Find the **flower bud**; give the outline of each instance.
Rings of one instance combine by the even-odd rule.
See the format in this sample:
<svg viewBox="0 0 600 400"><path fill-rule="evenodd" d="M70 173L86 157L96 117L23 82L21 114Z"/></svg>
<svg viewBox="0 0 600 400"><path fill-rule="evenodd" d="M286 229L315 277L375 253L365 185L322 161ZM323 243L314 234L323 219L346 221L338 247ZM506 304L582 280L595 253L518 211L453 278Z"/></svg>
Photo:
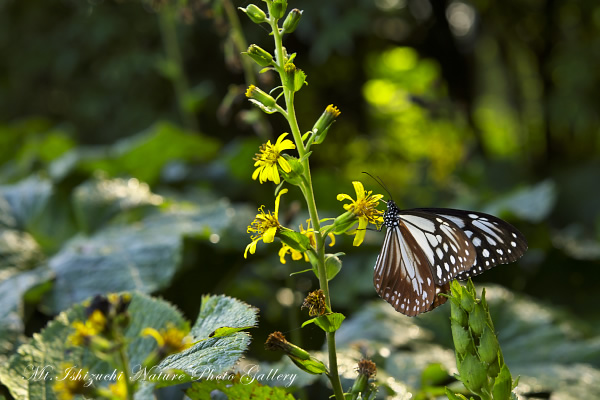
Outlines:
<svg viewBox="0 0 600 400"><path fill-rule="evenodd" d="M335 120L341 113L338 108L332 105L327 106L325 111L322 114L313 127L312 130L315 136L314 143L319 144L325 140L328 129L332 125Z"/></svg>
<svg viewBox="0 0 600 400"><path fill-rule="evenodd" d="M287 8L287 0L274 0L271 7L270 11L272 16L276 19L281 19L284 15Z"/></svg>
<svg viewBox="0 0 600 400"><path fill-rule="evenodd" d="M254 23L259 24L265 22L267 22L267 17L264 11L255 5L254 4L250 4L245 8L239 7L239 9L245 13Z"/></svg>
<svg viewBox="0 0 600 400"><path fill-rule="evenodd" d="M334 221L330 226L330 228L326 233L332 232L337 235L344 233L352 227L356 222L358 218L352 211L348 211L343 214L337 217ZM338 194L338 200L341 198Z"/></svg>
<svg viewBox="0 0 600 400"><path fill-rule="evenodd" d="M283 24L283 32L281 33L292 33L296 28L297 27L302 15L303 11L302 11L298 9L292 9L288 14Z"/></svg>
<svg viewBox="0 0 600 400"><path fill-rule="evenodd" d="M354 395L358 395L360 393L365 393L369 391L369 379L373 377L376 373L376 366L374 362L365 359L361 359L358 364L357 370L358 376L353 385L351 389L350 393ZM363 399L368 397L363 395Z"/></svg>
<svg viewBox="0 0 600 400"><path fill-rule="evenodd" d="M247 55L255 61L259 65L262 67L266 67L272 65L273 65L273 58L271 54L258 46L253 44L248 47L247 52L243 53Z"/></svg>
<svg viewBox="0 0 600 400"><path fill-rule="evenodd" d="M301 348L292 344L286 340L284 335L280 332L275 332L270 334L265 344L265 348L268 350L277 350L285 352L294 364L304 371L313 374L327 373L327 367L320 361L311 356L308 352Z"/></svg>
<svg viewBox="0 0 600 400"><path fill-rule="evenodd" d="M275 106L276 102L274 98L265 92L253 85L250 85L246 92L246 97L258 104L268 108L272 108Z"/></svg>

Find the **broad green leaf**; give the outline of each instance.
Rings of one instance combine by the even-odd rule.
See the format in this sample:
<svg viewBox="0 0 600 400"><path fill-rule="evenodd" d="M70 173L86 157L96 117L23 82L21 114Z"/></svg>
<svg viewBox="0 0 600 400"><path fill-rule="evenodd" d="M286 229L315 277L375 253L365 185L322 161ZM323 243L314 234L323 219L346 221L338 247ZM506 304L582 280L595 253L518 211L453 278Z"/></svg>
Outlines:
<svg viewBox="0 0 600 400"><path fill-rule="evenodd" d="M11 270L25 270L33 268L43 260L44 256L42 251L39 245L31 235L27 232L10 229L0 229L0 272L4 274Z"/></svg>
<svg viewBox="0 0 600 400"><path fill-rule="evenodd" d="M187 132L169 122L159 122L146 130L134 136L119 140L107 150L107 155L102 158L94 160L81 160L82 167L89 171L103 170L111 176L117 176L125 173L135 177L141 181L153 184L157 182L165 165L174 160L199 161L207 160L215 155L219 145L215 139L196 133Z"/></svg>
<svg viewBox="0 0 600 400"><path fill-rule="evenodd" d="M52 278L52 272L46 267L40 267L33 270L17 273L11 276L5 277L0 282L0 356L8 355L13 352L24 329L23 321L24 317L23 313L24 305L23 299L27 292L33 288L46 282Z"/></svg>
<svg viewBox="0 0 600 400"><path fill-rule="evenodd" d="M96 374L111 374L115 368L97 359L89 350L79 347L69 347L66 343L67 338L73 331L71 324L77 320L85 320L84 307L79 304L60 314L27 343L20 346L17 353L12 356L7 363L0 365L0 379L9 389L12 395L18 399L36 399L52 400L56 398L52 388L54 380L46 379L24 379L32 376L38 366L43 370L45 366L50 378L62 377L64 373L64 363L69 363L79 368L83 367ZM131 303L128 310L131 319L125 335L128 341L127 356L134 372L149 353L156 347L156 343L152 338L140 336L141 331L148 326L157 329L165 328L169 323L179 327L185 325L185 320L175 308L166 302L133 292ZM104 386L110 382L97 382Z"/></svg>
<svg viewBox="0 0 600 400"><path fill-rule="evenodd" d="M53 188L50 181L36 176L32 176L13 185L6 185L0 186L0 197L7 206L9 215L14 222L11 227L21 230L28 230L37 218L38 218L46 211L52 195L53 195Z"/></svg>
<svg viewBox="0 0 600 400"><path fill-rule="evenodd" d="M326 332L334 332L339 329L345 317L342 313L332 313L331 314L327 314L320 316L315 319L314 323Z"/></svg>
<svg viewBox="0 0 600 400"><path fill-rule="evenodd" d="M180 353L174 354L160 363L159 367L162 371L172 369L184 372L195 379L205 377L210 374L217 375L232 368L247 348L250 342L250 335L245 332L235 332L227 336L217 337L210 337L211 333L221 327L234 328L244 328L256 326L258 310L238 300L220 295L222 296L203 296L201 308L197 319L190 332L194 339L199 341L191 347Z"/></svg>
<svg viewBox="0 0 600 400"><path fill-rule="evenodd" d="M98 292L134 290L149 293L167 286L181 265L183 240L185 236L194 236L207 239L211 234L219 234L231 223L236 211L223 201L198 207L174 208L150 216L135 224L109 226L88 237L80 236L73 238L55 255L49 261L49 265L56 275L55 285L43 303L57 312Z"/></svg>
<svg viewBox="0 0 600 400"><path fill-rule="evenodd" d="M43 249L52 252L67 238L73 235L75 230L67 199L63 198L61 193L56 192L50 181L34 175L13 185L0 186L0 211L4 214L0 218L0 223L12 229L28 232Z"/></svg>
<svg viewBox="0 0 600 400"><path fill-rule="evenodd" d="M541 222L552 210L557 198L557 193L556 184L550 180L546 180L532 186L524 188L508 195L496 201L488 206L485 211L494 215L499 215L505 212L509 212L526 221L534 222Z"/></svg>
<svg viewBox="0 0 600 400"><path fill-rule="evenodd" d="M118 214L124 211L144 206L155 206L162 203L162 197L154 194L150 190L148 185L133 178L125 180L120 178L112 179L105 179L98 177L87 181L75 188L72 195L73 209L80 227L87 233L92 232Z"/></svg>
<svg viewBox="0 0 600 400"><path fill-rule="evenodd" d="M272 387L266 386L258 382L256 377L249 375L240 375L231 380L212 380L208 379L201 382L196 382L186 391L186 395L193 400L202 400L211 399L213 391L217 391L223 393L230 399L250 399L289 400L294 400L294 397L281 387Z"/></svg>

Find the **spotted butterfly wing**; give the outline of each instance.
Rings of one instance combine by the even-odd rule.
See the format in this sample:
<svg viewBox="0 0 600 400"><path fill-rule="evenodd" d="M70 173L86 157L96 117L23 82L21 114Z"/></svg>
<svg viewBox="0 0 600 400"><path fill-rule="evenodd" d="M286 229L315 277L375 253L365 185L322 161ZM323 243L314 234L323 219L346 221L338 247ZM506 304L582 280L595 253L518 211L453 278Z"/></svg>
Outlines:
<svg viewBox="0 0 600 400"><path fill-rule="evenodd" d="M528 247L527 242L522 233L506 221L485 213L453 209L427 208L418 210L423 212L435 214L451 221L463 230L475 248L477 255L474 265L468 271L458 274L456 278L462 280L478 275L500 264L507 264L515 261L523 255Z"/></svg>
<svg viewBox="0 0 600 400"><path fill-rule="evenodd" d="M439 294L448 292L450 281L455 278L464 279L478 274L498 264L512 262L521 256L527 248L526 240L521 233L509 224L495 217L486 214L452 209L425 209L399 210L393 201L388 201L388 206L384 216L384 225L387 229L382 250L376 261L374 275L374 283L377 293L398 311L409 316L414 316L431 310L444 303L447 299Z"/></svg>
<svg viewBox="0 0 600 400"><path fill-rule="evenodd" d="M437 295L447 290L447 285L456 275L468 271L475 261L475 250L465 233L446 218L417 210L402 212L396 207L393 201L389 201L387 210L384 216L384 224L387 230L382 250L376 261L374 275L374 285L378 294L398 311L411 317L430 310L446 301Z"/></svg>

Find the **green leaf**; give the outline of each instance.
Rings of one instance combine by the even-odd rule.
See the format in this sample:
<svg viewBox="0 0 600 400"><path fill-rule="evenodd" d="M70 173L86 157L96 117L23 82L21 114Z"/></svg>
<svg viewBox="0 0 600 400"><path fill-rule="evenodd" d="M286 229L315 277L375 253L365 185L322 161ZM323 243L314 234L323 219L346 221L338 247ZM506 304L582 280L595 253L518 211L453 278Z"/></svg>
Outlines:
<svg viewBox="0 0 600 400"><path fill-rule="evenodd" d="M135 224L125 225L110 225L90 236L78 236L69 241L48 263L56 275L55 286L43 302L52 310L58 312L98 292L136 290L149 293L167 287L173 277L181 265L183 241L185 236L194 236L205 240L213 233L219 234L232 223L235 214L234 209L224 202L218 202L197 207L173 207L162 212L153 214Z"/></svg>
<svg viewBox="0 0 600 400"><path fill-rule="evenodd" d="M190 332L198 342L184 351L170 356L160 363L159 370L175 370L182 371L196 379L210 373L216 375L228 370L237 362L250 343L250 336L245 332L239 332L240 329L245 329L256 326L258 310L238 300L225 296L203 296L201 309L195 323ZM223 327L229 328L229 336L209 337L212 333ZM237 332L231 330L239 328Z"/></svg>
<svg viewBox="0 0 600 400"><path fill-rule="evenodd" d="M114 370L115 366L110 366L96 358L89 350L79 347L68 347L65 340L73 331L71 325L75 320L85 320L84 307L79 304L61 313L42 330L39 334L35 334L29 342L20 346L17 353L10 357L8 361L0 366L0 379L16 399L44 399L51 400L56 399L52 387L54 380L46 379L23 379L31 377L37 366L42 368L46 365L51 378L64 375L63 364L67 362L73 365L85 368L94 373L110 374ZM138 366L151 351L156 347L156 342L150 338L140 336L141 331L148 326L157 329L165 328L168 323L178 326L183 326L186 322L178 311L168 303L137 293L133 293L131 303L128 309L130 317L130 323L125 332L125 338L129 344L127 348L127 356L132 367ZM96 384L103 385L110 383L103 381Z"/></svg>
<svg viewBox="0 0 600 400"><path fill-rule="evenodd" d="M467 398L461 394L452 392L449 388L445 387L445 392L449 400L467 400Z"/></svg>
<svg viewBox="0 0 600 400"><path fill-rule="evenodd" d="M17 230L9 229L0 229L0 270L4 274L8 274L9 270L21 271L31 269L40 263L44 258L43 252L36 240L29 233Z"/></svg>
<svg viewBox="0 0 600 400"><path fill-rule="evenodd" d="M422 372L421 379L422 387L429 387L437 386L448 380L449 375L448 372L442 364L438 363L432 363L427 366Z"/></svg>
<svg viewBox="0 0 600 400"><path fill-rule="evenodd" d="M0 355L7 355L13 352L18 345L20 336L24 330L24 317L23 313L24 307L24 298L28 291L32 290L52 278L52 272L46 267L40 267L33 270L17 273L0 281Z"/></svg>
<svg viewBox="0 0 600 400"><path fill-rule="evenodd" d="M214 139L196 132L192 134L169 122L158 122L146 130L136 135L120 140L92 159L80 156L75 156L79 159L76 163L82 169L90 172L101 170L112 176L120 176L127 174L152 185L160 179L162 170L171 161L206 161L215 155L219 147L219 143Z"/></svg>
<svg viewBox="0 0 600 400"><path fill-rule="evenodd" d="M314 323L326 332L334 332L338 330L342 323L345 318L344 314L338 313L331 313L329 314L322 315L314 319Z"/></svg>
<svg viewBox="0 0 600 400"><path fill-rule="evenodd" d="M495 380L492 392L494 400L506 400L510 399L512 386L512 378L509 370L507 366L503 365L498 375Z"/></svg>
<svg viewBox="0 0 600 400"><path fill-rule="evenodd" d="M306 75L302 70L298 69L296 69L294 76L294 92L298 91L302 88L304 84L307 84L306 79Z"/></svg>
<svg viewBox="0 0 600 400"><path fill-rule="evenodd" d="M311 246L310 239L304 235L298 232L288 229L283 229L278 232L278 236L282 242L289 246L293 249L300 252L304 252L308 250Z"/></svg>
<svg viewBox="0 0 600 400"><path fill-rule="evenodd" d="M264 386L256 380L261 377L248 374L239 376L232 380L205 380L201 382L194 382L185 394L192 400L205 400L213 398L215 391L221 392L230 399L248 399L291 400L295 398L282 387L274 387Z"/></svg>
<svg viewBox="0 0 600 400"><path fill-rule="evenodd" d="M325 264L327 280L330 281L340 272L342 267L342 263L338 256L345 253L339 253L335 254L325 254Z"/></svg>
<svg viewBox="0 0 600 400"><path fill-rule="evenodd" d="M105 179L98 177L85 182L73 190L73 209L82 230L88 233L92 232L116 215L124 211L145 206L156 206L162 203L162 197L154 194L150 190L148 185L133 178L127 180L123 179Z"/></svg>
<svg viewBox="0 0 600 400"><path fill-rule="evenodd" d="M51 198L53 194L53 187L49 180L40 178L36 176L32 176L13 185L6 185L0 186L0 197L2 200L4 211L8 215L2 217L5 224L9 227L24 231L30 229L35 222L47 209Z"/></svg>
<svg viewBox="0 0 600 400"><path fill-rule="evenodd" d="M556 184L551 180L547 179L535 185L521 189L498 200L486 207L485 212L495 215L499 215L505 212L509 212L526 221L537 223L545 219L552 210L557 199L557 191Z"/></svg>

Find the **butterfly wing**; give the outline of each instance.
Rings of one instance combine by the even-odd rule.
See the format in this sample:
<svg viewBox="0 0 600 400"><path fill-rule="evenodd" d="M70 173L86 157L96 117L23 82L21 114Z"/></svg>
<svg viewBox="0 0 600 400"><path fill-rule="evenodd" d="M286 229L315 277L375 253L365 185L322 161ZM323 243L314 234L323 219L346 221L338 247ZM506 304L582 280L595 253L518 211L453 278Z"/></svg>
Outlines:
<svg viewBox="0 0 600 400"><path fill-rule="evenodd" d="M528 248L527 242L523 234L510 224L494 216L484 213L452 209L429 208L417 210L435 214L452 222L463 231L475 248L477 256L471 268L456 275L457 279L463 280L475 276L500 264L505 264L513 262L520 258Z"/></svg>
<svg viewBox="0 0 600 400"><path fill-rule="evenodd" d="M436 285L444 285L460 274L470 270L476 259L475 249L467 236L452 220L439 215L418 210L399 211L398 216L402 221L425 255Z"/></svg>
<svg viewBox="0 0 600 400"><path fill-rule="evenodd" d="M432 309L437 297L438 290L430 269L427 258L405 224L400 221L396 226L387 229L382 250L377 259L374 272L374 285L378 294L398 311L408 316L414 316Z"/></svg>

